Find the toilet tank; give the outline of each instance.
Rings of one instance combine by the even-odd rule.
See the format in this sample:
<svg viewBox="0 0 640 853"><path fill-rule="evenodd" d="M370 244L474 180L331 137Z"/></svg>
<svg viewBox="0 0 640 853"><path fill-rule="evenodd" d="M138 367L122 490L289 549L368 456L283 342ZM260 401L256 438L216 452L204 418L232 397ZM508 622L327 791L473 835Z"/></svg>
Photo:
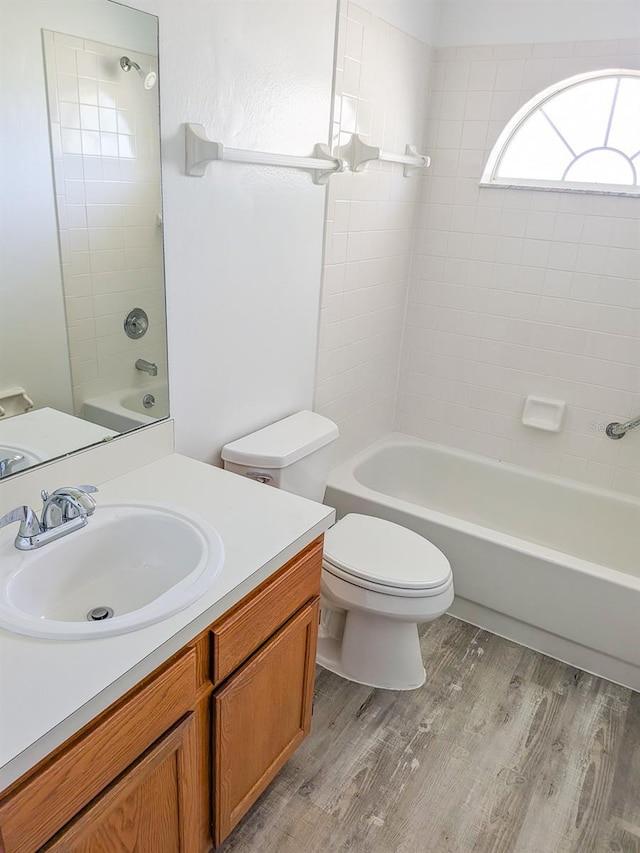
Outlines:
<svg viewBox="0 0 640 853"><path fill-rule="evenodd" d="M337 425L327 418L310 411L302 411L225 445L221 453L225 469L313 500L322 501L326 486L333 443L339 434Z"/></svg>

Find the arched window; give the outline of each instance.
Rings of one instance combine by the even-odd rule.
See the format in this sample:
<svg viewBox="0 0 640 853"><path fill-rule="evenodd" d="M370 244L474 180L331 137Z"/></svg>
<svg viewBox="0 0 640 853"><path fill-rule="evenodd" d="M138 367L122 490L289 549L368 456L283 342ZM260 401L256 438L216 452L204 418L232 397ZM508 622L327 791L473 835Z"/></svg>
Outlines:
<svg viewBox="0 0 640 853"><path fill-rule="evenodd" d="M481 180L483 186L502 186L640 195L640 70L606 70L579 75L557 83L535 96L516 113L498 139L490 155Z"/></svg>

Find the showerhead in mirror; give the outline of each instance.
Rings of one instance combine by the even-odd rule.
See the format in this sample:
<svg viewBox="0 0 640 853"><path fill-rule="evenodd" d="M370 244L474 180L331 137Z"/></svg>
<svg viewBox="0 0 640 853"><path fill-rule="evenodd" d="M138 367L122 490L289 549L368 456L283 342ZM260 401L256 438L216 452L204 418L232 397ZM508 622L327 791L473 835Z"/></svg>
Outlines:
<svg viewBox="0 0 640 853"><path fill-rule="evenodd" d="M150 90L155 87L157 80L157 74L154 70L145 73L137 63L126 56L122 56L120 60L120 66L125 72L129 72L132 68L135 69L143 80L144 89Z"/></svg>

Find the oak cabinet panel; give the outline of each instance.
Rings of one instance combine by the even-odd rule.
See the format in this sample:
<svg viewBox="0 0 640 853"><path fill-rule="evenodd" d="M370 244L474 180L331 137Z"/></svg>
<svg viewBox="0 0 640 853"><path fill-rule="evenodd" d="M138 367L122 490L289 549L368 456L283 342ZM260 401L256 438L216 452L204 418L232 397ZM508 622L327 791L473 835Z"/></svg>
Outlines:
<svg viewBox="0 0 640 853"><path fill-rule="evenodd" d="M196 695L196 657L193 649L189 649L161 672L150 677L130 695L110 709L83 734L75 736L50 760L15 790L0 800L0 835L3 853L34 853L70 820L187 712L192 710Z"/></svg>
<svg viewBox="0 0 640 853"><path fill-rule="evenodd" d="M191 814L191 779L194 773L195 747L194 739L196 734L195 718L193 713L162 738L97 798L53 840L41 849L40 853L197 853L196 825Z"/></svg>
<svg viewBox="0 0 640 853"><path fill-rule="evenodd" d="M319 599L315 598L274 635L269 641L214 694L213 724L214 730L214 840L216 845L221 843L299 745L310 730L319 608Z"/></svg>
<svg viewBox="0 0 640 853"><path fill-rule="evenodd" d="M317 539L287 563L274 577L270 578L223 616L212 626L212 679L215 687L224 680L280 628L300 608L319 593L322 564L322 539Z"/></svg>

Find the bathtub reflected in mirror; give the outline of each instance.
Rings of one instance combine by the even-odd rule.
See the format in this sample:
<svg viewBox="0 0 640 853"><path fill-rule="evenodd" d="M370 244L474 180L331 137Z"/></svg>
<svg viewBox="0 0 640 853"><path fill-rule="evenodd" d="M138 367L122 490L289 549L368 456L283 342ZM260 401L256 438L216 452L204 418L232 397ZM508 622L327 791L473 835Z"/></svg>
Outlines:
<svg viewBox="0 0 640 853"><path fill-rule="evenodd" d="M105 0L4 0L2 7L1 85L4 135L1 155L2 215L0 354L0 446L24 448L24 460L5 466L7 475L169 416L168 398L161 197L157 17ZM137 369L136 362L155 369Z"/></svg>

